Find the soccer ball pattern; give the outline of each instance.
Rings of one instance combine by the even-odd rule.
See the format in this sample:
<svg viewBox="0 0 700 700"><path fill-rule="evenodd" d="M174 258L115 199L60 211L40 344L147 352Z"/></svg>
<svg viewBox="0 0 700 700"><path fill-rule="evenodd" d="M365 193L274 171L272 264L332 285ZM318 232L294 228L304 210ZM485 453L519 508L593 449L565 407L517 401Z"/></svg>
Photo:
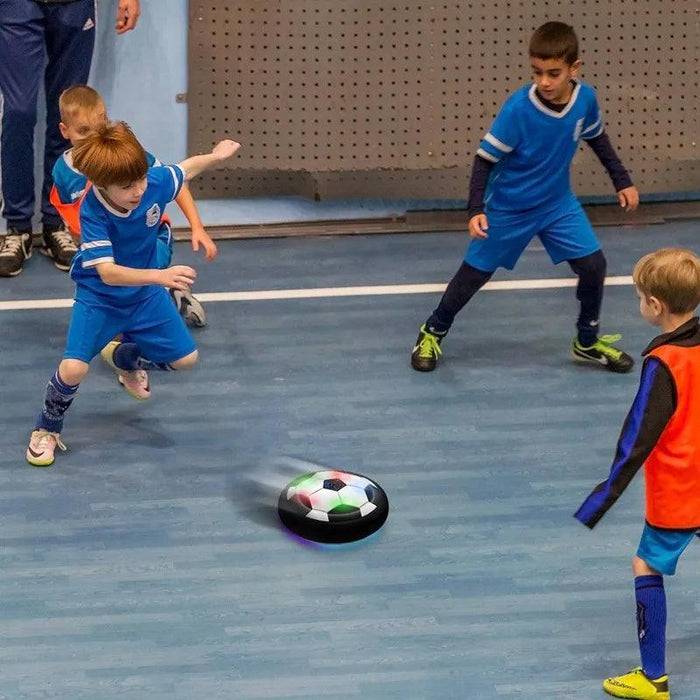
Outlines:
<svg viewBox="0 0 700 700"><path fill-rule="evenodd" d="M362 475L336 470L326 470L302 475L294 480L281 492L278 503L278 510L281 520L289 529L305 538L323 542L348 542L365 537L381 527L388 514L388 501L385 493L377 484Z"/></svg>
<svg viewBox="0 0 700 700"><path fill-rule="evenodd" d="M323 471L303 476L299 482L290 486L287 491L287 500L293 500L307 510L305 517L326 522L361 518L375 510L377 506L373 502L377 495L377 488L370 480L362 476L336 471Z"/></svg>

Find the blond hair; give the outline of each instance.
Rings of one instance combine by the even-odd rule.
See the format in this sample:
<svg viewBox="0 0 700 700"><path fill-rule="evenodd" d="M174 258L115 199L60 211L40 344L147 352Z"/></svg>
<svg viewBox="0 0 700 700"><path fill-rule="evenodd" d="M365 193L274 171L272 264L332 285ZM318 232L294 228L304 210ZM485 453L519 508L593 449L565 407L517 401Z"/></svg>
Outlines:
<svg viewBox="0 0 700 700"><path fill-rule="evenodd" d="M63 123L67 124L79 114L92 114L101 111L106 114L106 107L103 99L97 91L86 85L77 85L64 90L59 97L59 108L61 120Z"/></svg>
<svg viewBox="0 0 700 700"><path fill-rule="evenodd" d="M638 290L647 297L654 297L666 304L671 313L691 313L700 303L700 257L690 250L679 248L664 248L648 254L641 258L634 267L633 280Z"/></svg>
<svg viewBox="0 0 700 700"><path fill-rule="evenodd" d="M76 168L98 187L105 188L111 185L127 186L145 177L148 169L146 153L126 122L117 122L101 126L73 150L73 162Z"/></svg>

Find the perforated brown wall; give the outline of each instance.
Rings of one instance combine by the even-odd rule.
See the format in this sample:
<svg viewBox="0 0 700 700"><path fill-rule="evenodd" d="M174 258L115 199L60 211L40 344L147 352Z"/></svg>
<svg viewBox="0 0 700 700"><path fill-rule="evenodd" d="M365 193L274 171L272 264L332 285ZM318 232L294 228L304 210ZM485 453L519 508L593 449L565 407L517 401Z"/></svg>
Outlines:
<svg viewBox="0 0 700 700"><path fill-rule="evenodd" d="M542 23L555 18L575 25L582 47L583 79L597 88L607 130L636 183L643 192L700 190L698 131L700 36L697 0L592 0L567 4L563 13L559 1L442 2L365 0L190 0L189 67L189 153L207 151L216 139L227 134L245 144L230 168L206 175L196 186L199 196L223 197L257 194L297 194L320 197L393 197L466 198L469 168L479 141L507 96L530 78L527 46L531 32ZM611 193L611 182L588 148L583 145L574 161L573 178L577 193L584 195Z"/></svg>

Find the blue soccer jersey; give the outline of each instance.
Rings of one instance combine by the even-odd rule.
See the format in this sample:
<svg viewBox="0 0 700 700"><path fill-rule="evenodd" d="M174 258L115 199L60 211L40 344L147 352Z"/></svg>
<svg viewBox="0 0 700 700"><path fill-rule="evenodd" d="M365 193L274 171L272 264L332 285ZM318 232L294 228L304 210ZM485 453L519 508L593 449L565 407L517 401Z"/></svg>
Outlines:
<svg viewBox="0 0 700 700"><path fill-rule="evenodd" d="M73 161L72 148L63 153L56 161L52 173L53 182L56 188L60 201L64 204L70 204L79 200L83 193L87 183L87 178L75 168ZM151 154L146 152L148 168L162 164Z"/></svg>
<svg viewBox="0 0 700 700"><path fill-rule="evenodd" d="M157 269L157 239L163 213L167 204L178 196L186 176L178 165L150 167L147 174L147 188L138 207L130 212L120 212L108 203L97 188L91 188L83 200L80 212L81 236L82 242L71 266L71 276L77 284L76 298L101 303L122 305L135 303L153 294L159 287L154 285L133 287L107 285L100 278L96 266L105 262L113 262L121 266L138 269Z"/></svg>
<svg viewBox="0 0 700 700"><path fill-rule="evenodd" d="M535 84L524 86L508 99L498 114L489 131L482 140L477 154L495 164L491 172L484 200L487 214L489 210L518 211L554 206L571 194L569 170L580 139L590 139L600 135L604 128L594 89L584 83L576 82L569 102L561 112L551 110L537 98Z"/></svg>

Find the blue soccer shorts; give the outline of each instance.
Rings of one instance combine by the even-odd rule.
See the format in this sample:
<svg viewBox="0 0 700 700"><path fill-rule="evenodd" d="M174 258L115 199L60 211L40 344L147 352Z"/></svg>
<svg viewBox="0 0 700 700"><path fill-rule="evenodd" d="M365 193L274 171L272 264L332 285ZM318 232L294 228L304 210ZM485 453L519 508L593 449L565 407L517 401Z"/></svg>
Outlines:
<svg viewBox="0 0 700 700"><path fill-rule="evenodd" d="M642 535L637 552L637 556L645 561L649 566L666 575L671 575L675 574L677 564L681 555L699 531L677 530L668 530L656 528L646 523Z"/></svg>
<svg viewBox="0 0 700 700"><path fill-rule="evenodd" d="M600 246L589 220L575 196L571 196L556 206L545 210L536 209L526 212L489 211L487 206L488 239L473 239L468 246L464 261L473 267L486 272L492 272L501 267L512 270L523 252L533 238L538 236L554 264L580 258L598 251Z"/></svg>
<svg viewBox="0 0 700 700"><path fill-rule="evenodd" d="M158 363L171 363L184 357L196 350L196 346L183 320L166 290L156 286L152 295L136 303L122 307L98 304L76 299L73 308L64 355L64 359L77 359L89 363L107 343L120 333L127 333L130 341L136 343L143 357Z"/></svg>

